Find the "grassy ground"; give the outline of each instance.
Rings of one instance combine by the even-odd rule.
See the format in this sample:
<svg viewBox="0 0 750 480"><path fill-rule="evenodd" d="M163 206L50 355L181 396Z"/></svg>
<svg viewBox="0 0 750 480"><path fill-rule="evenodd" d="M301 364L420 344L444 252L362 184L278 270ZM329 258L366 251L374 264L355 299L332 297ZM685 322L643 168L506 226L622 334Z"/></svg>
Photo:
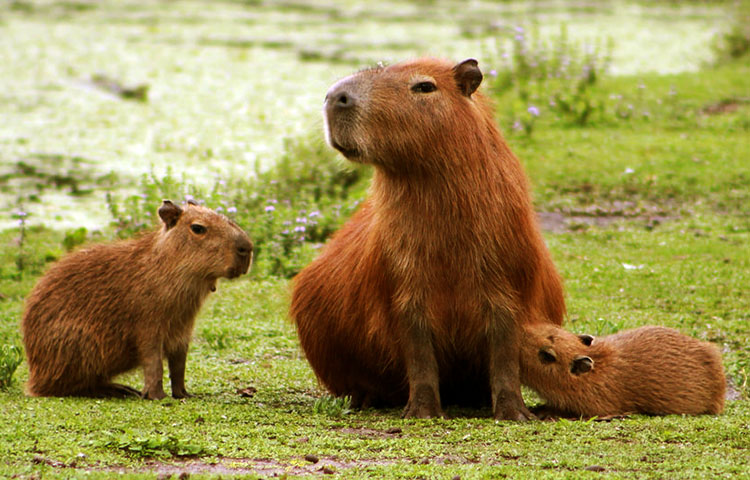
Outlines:
<svg viewBox="0 0 750 480"><path fill-rule="evenodd" d="M343 402L324 396L302 355L286 314L289 280L258 271L245 279L222 283L200 314L188 359L187 386L197 397L182 401L42 399L24 397L22 388L29 372L23 362L8 390L0 393L0 477L110 478L115 473L125 478L152 478L158 475L289 477L334 474L342 478L713 478L750 478L750 248L750 61L746 59L719 67L673 74L642 73L603 79L592 95L607 99L624 96L639 114L625 121L606 114L584 127L570 126L543 107L531 137L513 130L513 92L497 93L498 120L528 172L549 247L566 284L570 330L598 335L647 324L665 325L720 345L731 386L725 412L717 416L632 417L604 422L567 421L518 424L492 421L489 411L448 408L448 420L402 420L397 410L349 411ZM105 191L106 159L127 155L127 139L139 138L147 124L160 124L142 156L143 164L165 158L199 166L212 139L242 138L239 144L223 143L218 165L242 160L242 151L251 141L240 132L188 122L183 114L212 119L209 75L187 59L185 78L168 68L154 85L162 100L144 105L89 98L77 103L59 102L68 87L28 88L24 96L0 95L17 126L3 130L2 166L12 166L28 152L61 154L76 179L86 173L95 199ZM21 344L18 329L24 298L48 263L63 254L70 232L30 226L21 238L18 227L0 231L0 344ZM205 8L188 23L185 1L170 10L160 3L136 19L106 11L123 26L166 40L216 36L206 22L227 19L232 39L243 20L220 7ZM15 2L2 27L7 32L59 22L56 39L70 35L65 18L80 18L90 35L98 31L94 3L54 2L48 11L26 2ZM154 106L172 105L167 86L195 82L195 102L185 102L170 125ZM321 95L329 79L354 67L328 58L301 95ZM334 15L319 8L307 16L302 4L281 12L264 11L279 23L298 17L300 27L319 32L309 21ZM124 139L103 135L102 123L110 113L117 118L145 115L143 123L133 121L111 132L124 132ZM290 107L302 120L283 135L307 135L317 130L309 112L295 104ZM293 54L281 62L282 79L301 61L302 35L284 48ZM220 67L242 61L237 45L220 47L223 57L204 57ZM267 135L278 124L275 116L264 123L254 112L246 135ZM105 165L76 170L74 156L98 151ZM55 110L53 125L67 128L35 131L33 122ZM128 64L140 72L137 60L122 63L124 83L138 83L140 76L127 77ZM111 229L87 234L87 242L110 239ZM138 388L142 383L141 372L132 372L121 380ZM69 76L90 78L92 60L81 54L86 70ZM270 156L280 145L266 139L266 146L254 153ZM302 265L316 253L311 247L300 254ZM392 25L415 20L408 16L387 20ZM540 402L533 392L525 391L527 404ZM30 85L35 82L27 71L17 77ZM196 27L192 30L176 26L175 18ZM138 189L123 172L118 180ZM75 52L73 39L60 51ZM172 146L154 154L153 145ZM41 204L50 209L50 200L42 195ZM165 65L174 59L164 50ZM20 63L3 66L20 71ZM374 51L361 47L363 57ZM256 75L248 70L239 79ZM238 3L227 2L232 13Z"/></svg>

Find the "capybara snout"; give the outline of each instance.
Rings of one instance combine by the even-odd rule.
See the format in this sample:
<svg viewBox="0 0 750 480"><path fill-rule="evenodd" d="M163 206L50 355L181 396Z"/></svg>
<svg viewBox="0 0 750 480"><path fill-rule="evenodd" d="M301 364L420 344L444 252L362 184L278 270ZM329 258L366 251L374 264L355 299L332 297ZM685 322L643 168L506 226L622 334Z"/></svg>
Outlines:
<svg viewBox="0 0 750 480"><path fill-rule="evenodd" d="M325 133L328 143L343 154L348 160L358 161L364 147L360 138L364 132L358 131L362 128L357 125L357 116L362 114L361 108L366 96L362 83L355 77L351 77L334 84L326 95L324 105L324 120L326 124Z"/></svg>
<svg viewBox="0 0 750 480"><path fill-rule="evenodd" d="M178 207L166 201L158 211L164 222L164 227L169 241L191 246L186 251L203 252L203 260L196 260L195 264L200 266L207 277L220 278L235 278L247 272L252 262L253 245L251 241L235 222L208 209L197 208L196 204L188 202L188 207L178 212L172 211ZM214 252L218 255L207 255L206 252Z"/></svg>
<svg viewBox="0 0 750 480"><path fill-rule="evenodd" d="M234 278L248 271L252 258L252 242L233 220L192 202L179 206L166 200L157 211L163 227L133 240L98 245L70 254L52 266L36 285L27 299L22 326L30 375L27 387L29 394L39 396L124 396L137 394L150 399L163 398L163 357L168 361L172 394L176 399L189 396L184 383L186 358L195 318L205 297L215 289L218 278ZM144 370L145 386L142 392L111 382L111 378L139 366Z"/></svg>
<svg viewBox="0 0 750 480"><path fill-rule="evenodd" d="M239 276L248 272L253 258L253 245L245 236L238 236L235 242L236 253L234 266L226 277L230 278L234 278Z"/></svg>

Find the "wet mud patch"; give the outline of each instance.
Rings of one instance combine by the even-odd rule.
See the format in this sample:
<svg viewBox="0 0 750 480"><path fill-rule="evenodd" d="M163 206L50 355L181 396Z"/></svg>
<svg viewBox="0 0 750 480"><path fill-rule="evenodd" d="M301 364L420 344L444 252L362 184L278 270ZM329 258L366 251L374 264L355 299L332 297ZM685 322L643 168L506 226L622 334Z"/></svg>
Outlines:
<svg viewBox="0 0 750 480"><path fill-rule="evenodd" d="M14 161L0 170L0 192L5 193L14 193L23 199L33 201L47 190L54 190L63 191L73 196L81 196L93 193L96 189L111 188L118 183L119 179L116 174L112 173L103 174L97 171L97 166L95 162L79 156L54 153L34 153Z"/></svg>

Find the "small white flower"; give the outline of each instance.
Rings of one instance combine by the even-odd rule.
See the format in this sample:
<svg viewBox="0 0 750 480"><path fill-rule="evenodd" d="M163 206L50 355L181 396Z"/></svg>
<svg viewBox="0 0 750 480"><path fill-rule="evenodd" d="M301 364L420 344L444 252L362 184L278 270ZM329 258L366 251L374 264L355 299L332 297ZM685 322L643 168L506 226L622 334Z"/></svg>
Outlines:
<svg viewBox="0 0 750 480"><path fill-rule="evenodd" d="M644 265L635 265L624 263L622 263L623 268L626 270L633 270L640 269L644 268Z"/></svg>

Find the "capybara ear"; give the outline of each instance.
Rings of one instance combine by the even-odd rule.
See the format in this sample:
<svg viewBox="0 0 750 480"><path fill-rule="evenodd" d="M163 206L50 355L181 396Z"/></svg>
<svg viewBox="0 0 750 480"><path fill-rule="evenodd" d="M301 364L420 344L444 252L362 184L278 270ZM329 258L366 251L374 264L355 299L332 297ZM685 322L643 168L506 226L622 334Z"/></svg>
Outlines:
<svg viewBox="0 0 750 480"><path fill-rule="evenodd" d="M539 359L543 364L547 364L556 362L557 358L556 353L552 347L544 346L539 351Z"/></svg>
<svg viewBox="0 0 750 480"><path fill-rule="evenodd" d="M594 337L590 335L586 334L579 334L578 337L582 344L589 346L593 343Z"/></svg>
<svg viewBox="0 0 750 480"><path fill-rule="evenodd" d="M174 204L169 200L163 200L162 206L158 209L158 213L163 222L168 230L175 226L177 222L183 211L180 207Z"/></svg>
<svg viewBox="0 0 750 480"><path fill-rule="evenodd" d="M478 66L477 60L473 59L467 59L453 67L454 77L459 88L459 89L465 96L470 97L476 90L482 82L483 76Z"/></svg>
<svg viewBox="0 0 750 480"><path fill-rule="evenodd" d="M200 204L193 199L188 199L187 202L187 204L195 206L197 206Z"/></svg>
<svg viewBox="0 0 750 480"><path fill-rule="evenodd" d="M575 358L571 364L571 373L577 375L588 372L592 370L594 365L594 361L590 357L586 356L579 356Z"/></svg>

